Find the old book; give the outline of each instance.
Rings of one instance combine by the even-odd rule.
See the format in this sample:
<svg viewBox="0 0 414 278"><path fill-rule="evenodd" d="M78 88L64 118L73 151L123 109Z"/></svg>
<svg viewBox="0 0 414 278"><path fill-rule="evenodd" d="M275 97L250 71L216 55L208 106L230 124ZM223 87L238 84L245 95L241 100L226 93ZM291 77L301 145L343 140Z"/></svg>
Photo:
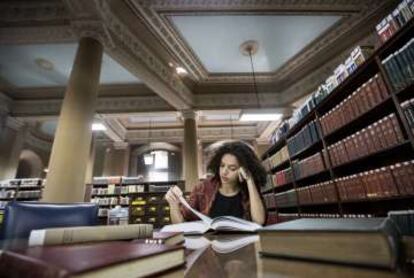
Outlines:
<svg viewBox="0 0 414 278"><path fill-rule="evenodd" d="M70 244L87 242L134 239L143 238L147 238L152 236L153 228L152 224L134 224L132 225L117 225L109 226L105 225L99 226L86 226L76 227L56 228L37 230L32 231L29 238L29 246L50 245Z"/></svg>
<svg viewBox="0 0 414 278"><path fill-rule="evenodd" d="M165 271L169 269L183 265L185 261L183 247L175 246L140 244L128 242L107 242L101 243L60 246L38 246L16 251L5 251L2 255L0 261L0 272L3 277L26 277L30 274L31 277L42 277L46 278L51 277L80 277L84 278L101 277L141 277L151 275Z"/></svg>
<svg viewBox="0 0 414 278"><path fill-rule="evenodd" d="M184 198L180 198L180 202L188 209L201 219L201 221L194 221L175 224L167 225L162 228L160 232L182 232L185 234L205 234L208 230L223 231L233 231L250 232L254 232L263 226L256 223L235 217L231 216L223 216L217 217L213 219L199 212L191 207Z"/></svg>
<svg viewBox="0 0 414 278"><path fill-rule="evenodd" d="M203 249L209 247L211 247L214 251L218 253L225 254L231 253L240 249L248 245L259 241L259 235L230 235L228 236L224 235L212 240L211 240L203 236L196 236L186 237L185 242L185 247L192 250Z"/></svg>
<svg viewBox="0 0 414 278"><path fill-rule="evenodd" d="M328 219L306 219L306 218L269 226L259 230L259 234L262 248L263 255L299 258L332 262L390 268L392 269L396 267L399 253L398 232L397 228L393 222L386 218L350 218Z"/></svg>

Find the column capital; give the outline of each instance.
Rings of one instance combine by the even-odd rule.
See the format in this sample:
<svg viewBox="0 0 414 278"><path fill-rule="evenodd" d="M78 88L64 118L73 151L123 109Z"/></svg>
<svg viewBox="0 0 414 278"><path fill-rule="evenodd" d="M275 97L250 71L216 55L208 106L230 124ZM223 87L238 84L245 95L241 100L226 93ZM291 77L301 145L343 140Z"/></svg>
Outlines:
<svg viewBox="0 0 414 278"><path fill-rule="evenodd" d="M183 120L189 119L193 119L197 121L198 119L198 112L193 110L189 110L191 109L187 110L181 110L181 116Z"/></svg>
<svg viewBox="0 0 414 278"><path fill-rule="evenodd" d="M123 150L127 149L129 145L128 142L120 141L115 141L113 144L114 149L119 150Z"/></svg>
<svg viewBox="0 0 414 278"><path fill-rule="evenodd" d="M95 39L101 43L106 49L114 49L115 45L111 35L106 26L102 21L96 20L87 20L84 19L80 20L75 20L71 21L71 26L73 31L79 38L79 39L87 37Z"/></svg>

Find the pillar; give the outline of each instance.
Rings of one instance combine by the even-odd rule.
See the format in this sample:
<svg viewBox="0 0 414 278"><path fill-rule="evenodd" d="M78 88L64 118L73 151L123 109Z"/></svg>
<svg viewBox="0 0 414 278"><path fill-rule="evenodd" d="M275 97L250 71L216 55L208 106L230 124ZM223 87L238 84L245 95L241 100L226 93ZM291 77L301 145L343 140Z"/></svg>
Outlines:
<svg viewBox="0 0 414 278"><path fill-rule="evenodd" d="M92 132L91 128L95 112L95 110L103 50L101 43L94 39L90 38L81 38L68 84L62 106L58 124L53 143L46 184L43 196L43 201L52 202L78 202L83 201L85 185L85 176L90 150Z"/></svg>
<svg viewBox="0 0 414 278"><path fill-rule="evenodd" d="M185 187L186 191L191 191L192 187L196 185L199 181L198 170L198 150L197 137L196 114L194 111L190 110L182 111L182 115L184 120L184 132L183 155L184 175L185 183Z"/></svg>

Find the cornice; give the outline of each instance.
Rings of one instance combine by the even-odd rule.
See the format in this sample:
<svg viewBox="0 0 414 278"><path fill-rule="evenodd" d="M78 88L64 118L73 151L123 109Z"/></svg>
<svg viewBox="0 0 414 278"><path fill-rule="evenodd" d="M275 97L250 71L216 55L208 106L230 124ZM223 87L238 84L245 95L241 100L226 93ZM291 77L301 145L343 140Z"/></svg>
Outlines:
<svg viewBox="0 0 414 278"><path fill-rule="evenodd" d="M164 64L139 38L130 31L130 26L127 26L120 20L119 15L114 14L108 3L104 0L99 0L99 10L106 25L111 31L114 37L117 37L116 49L108 51L115 57L122 61L122 64L128 68L133 73L140 77L147 85L168 102L178 109L187 109L192 106L193 100L192 94L180 79L172 70L169 66ZM145 64L145 68L151 71L151 74L141 66Z"/></svg>
<svg viewBox="0 0 414 278"><path fill-rule="evenodd" d="M59 25L55 26L30 26L20 27L16 26L10 27L0 27L0 44L24 44L49 43L76 42L78 38L72 30L72 28L68 25Z"/></svg>
<svg viewBox="0 0 414 278"><path fill-rule="evenodd" d="M31 1L21 2L23 1L15 2L8 1L7 3L0 3L0 22L7 22L40 21L61 21L69 18L69 15L63 4L59 1L47 2Z"/></svg>
<svg viewBox="0 0 414 278"><path fill-rule="evenodd" d="M195 106L198 110L211 109L229 109L252 108L258 108L257 99L255 93L244 93L240 94L234 93L228 93L224 94L199 94L195 95ZM280 106L282 102L281 94L275 93L260 93L259 96L261 107L272 107L272 108Z"/></svg>

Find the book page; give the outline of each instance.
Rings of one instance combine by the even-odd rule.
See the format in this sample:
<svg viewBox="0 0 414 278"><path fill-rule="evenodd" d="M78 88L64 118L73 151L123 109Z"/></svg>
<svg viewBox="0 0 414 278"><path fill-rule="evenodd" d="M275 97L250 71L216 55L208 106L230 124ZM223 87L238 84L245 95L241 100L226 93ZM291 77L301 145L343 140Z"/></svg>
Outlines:
<svg viewBox="0 0 414 278"><path fill-rule="evenodd" d="M187 235L196 234L203 234L209 230L209 226L203 221L195 221L191 222L186 222L174 224L167 225L163 227L160 231L163 232L182 232Z"/></svg>
<svg viewBox="0 0 414 278"><path fill-rule="evenodd" d="M182 197L180 197L180 202L188 209L196 215L204 222L210 226L213 220L209 217L199 212L191 207L186 200Z"/></svg>

